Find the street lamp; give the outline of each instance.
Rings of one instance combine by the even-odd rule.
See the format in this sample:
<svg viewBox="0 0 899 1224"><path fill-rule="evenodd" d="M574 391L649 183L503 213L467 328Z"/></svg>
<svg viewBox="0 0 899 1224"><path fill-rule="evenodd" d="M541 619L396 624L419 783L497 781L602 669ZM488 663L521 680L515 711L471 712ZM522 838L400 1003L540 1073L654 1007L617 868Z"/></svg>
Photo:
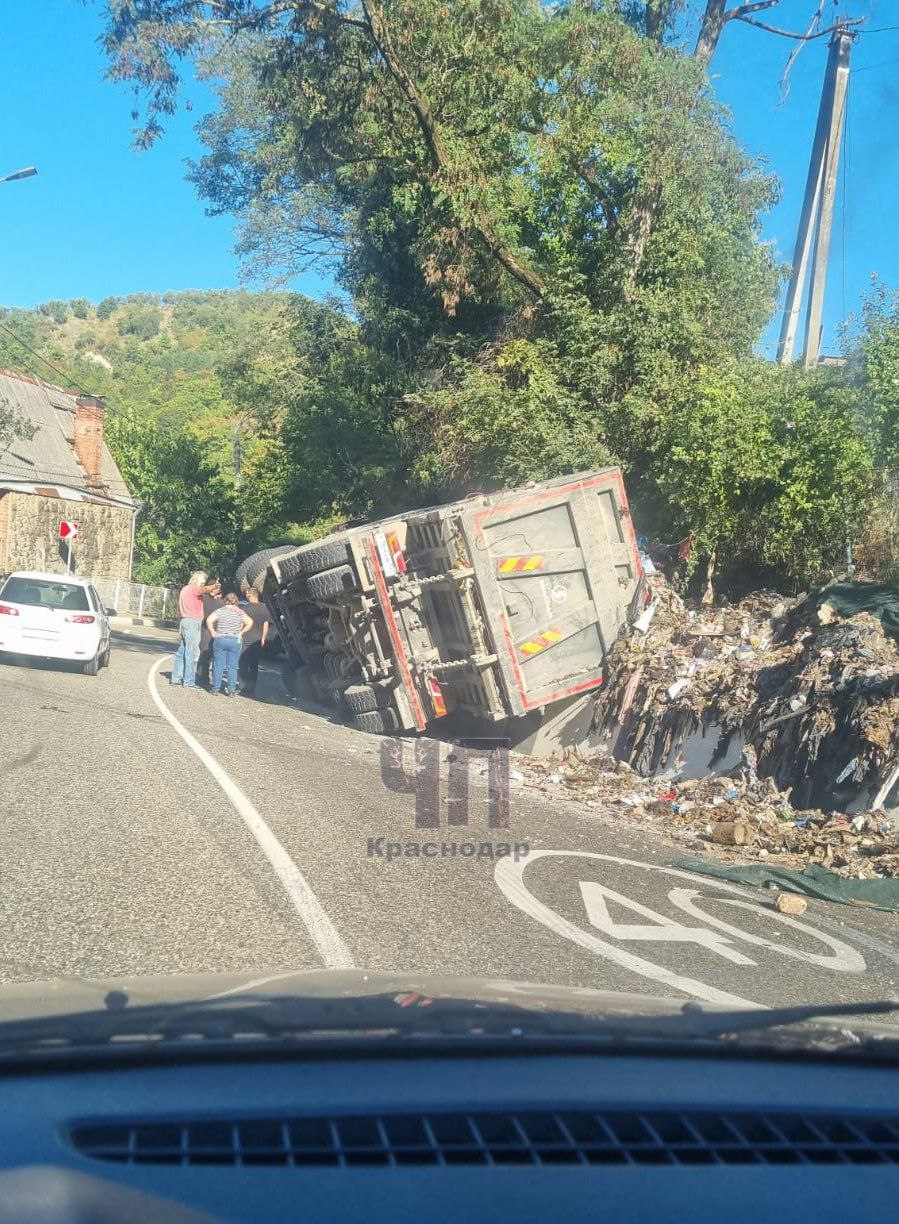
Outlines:
<svg viewBox="0 0 899 1224"><path fill-rule="evenodd" d="M35 176L38 172L36 167L31 166L19 170L8 175L0 179L0 183L10 182Z"/></svg>

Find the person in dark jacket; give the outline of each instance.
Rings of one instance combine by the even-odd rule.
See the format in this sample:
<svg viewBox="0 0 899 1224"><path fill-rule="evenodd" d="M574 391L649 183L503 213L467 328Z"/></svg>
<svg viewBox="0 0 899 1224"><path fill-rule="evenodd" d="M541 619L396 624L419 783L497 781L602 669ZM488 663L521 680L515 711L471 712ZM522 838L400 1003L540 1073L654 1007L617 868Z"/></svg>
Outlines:
<svg viewBox="0 0 899 1224"><path fill-rule="evenodd" d="M203 596L203 621L200 642L200 652L197 672L199 684L207 690L211 688L212 658L212 646L213 640L207 624L209 616L224 605L220 581L216 581L211 586L209 592Z"/></svg>
<svg viewBox="0 0 899 1224"><path fill-rule="evenodd" d="M262 603L256 590L250 586L247 592L246 601L240 606L252 620L253 626L244 633L239 670L242 694L251 698L255 695L258 679L259 661L270 631L270 616L266 605Z"/></svg>

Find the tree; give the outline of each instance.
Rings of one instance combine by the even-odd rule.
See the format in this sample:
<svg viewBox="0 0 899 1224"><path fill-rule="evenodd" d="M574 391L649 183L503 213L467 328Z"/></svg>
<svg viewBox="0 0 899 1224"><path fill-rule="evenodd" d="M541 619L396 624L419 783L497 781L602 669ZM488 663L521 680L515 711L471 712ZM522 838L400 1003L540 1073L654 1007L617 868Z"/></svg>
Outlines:
<svg viewBox="0 0 899 1224"><path fill-rule="evenodd" d="M315 334L317 347L299 361L284 404L280 439L268 440L291 476L285 502L293 516L387 512L398 504L547 476L615 459L625 466L632 491L696 536L698 557L723 552L797 576L826 569L850 472L864 485L864 457L848 403L823 383L767 384L752 364L752 349L774 305L780 272L759 236L759 215L776 199L777 185L739 148L709 86L706 66L725 28L778 5L706 2L691 33L686 6L661 0L566 0L553 6L530 0L295 0L285 5L243 0L113 0L106 39L114 78L135 82L148 104L138 142L151 142L176 105L180 70L190 61L209 75L218 103L199 128L208 152L190 174L212 210L240 218L242 253L257 267L284 274L318 260L331 261L356 315ZM786 388L805 405L801 432L783 438ZM743 545L749 521L765 521L765 546ZM828 478L834 437L846 445L847 462ZM676 47L686 28L694 54Z"/></svg>
<svg viewBox="0 0 899 1224"><path fill-rule="evenodd" d="M865 518L870 485L870 453L859 428L857 398L839 375L828 371L809 373L756 361L726 370L698 370L673 398L655 434L655 458L650 479L657 498L657 515L674 538L693 534L693 567L704 561L722 571L792 576L796 582L816 581L842 570L846 537L855 535Z"/></svg>
<svg viewBox="0 0 899 1224"><path fill-rule="evenodd" d="M114 313L118 306L119 299L115 297L109 296L100 301L97 307L97 317L102 320L108 319Z"/></svg>
<svg viewBox="0 0 899 1224"><path fill-rule="evenodd" d="M899 294L890 291L876 280L864 301L858 326L854 331L850 330L845 339L852 381L860 389L862 415L876 463L879 467L899 472Z"/></svg>
<svg viewBox="0 0 899 1224"><path fill-rule="evenodd" d="M38 309L41 314L51 317L58 324L64 324L68 316L68 312L65 303L58 300L52 300L40 305Z"/></svg>
<svg viewBox="0 0 899 1224"><path fill-rule="evenodd" d="M160 321L158 311L151 309L136 309L132 308L122 314L117 323L117 330L120 336L134 335L141 340L151 340L160 333Z"/></svg>
<svg viewBox="0 0 899 1224"><path fill-rule="evenodd" d="M204 447L186 431L162 427L142 417L135 409L109 414L107 430L109 441L126 482L142 501L135 537L135 576L142 581L160 583L184 582L192 570L202 567L227 579L237 561L237 533L233 489L211 461Z"/></svg>

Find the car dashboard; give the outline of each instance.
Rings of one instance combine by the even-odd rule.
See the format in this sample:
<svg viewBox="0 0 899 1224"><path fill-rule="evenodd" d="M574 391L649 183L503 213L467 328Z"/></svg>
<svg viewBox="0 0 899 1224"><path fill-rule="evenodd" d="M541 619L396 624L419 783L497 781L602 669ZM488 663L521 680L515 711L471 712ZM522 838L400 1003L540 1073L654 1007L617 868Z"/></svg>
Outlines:
<svg viewBox="0 0 899 1224"><path fill-rule="evenodd" d="M171 1221L205 1220L252 1221L426 1218L433 1221L587 1219L602 1215L619 1221L729 1218L730 1224L767 1217L842 1221L877 1215L899 1194L899 1077L891 1067L809 1060L578 1053L516 1056L315 1057L5 1070L0 1115L0 1219Z"/></svg>

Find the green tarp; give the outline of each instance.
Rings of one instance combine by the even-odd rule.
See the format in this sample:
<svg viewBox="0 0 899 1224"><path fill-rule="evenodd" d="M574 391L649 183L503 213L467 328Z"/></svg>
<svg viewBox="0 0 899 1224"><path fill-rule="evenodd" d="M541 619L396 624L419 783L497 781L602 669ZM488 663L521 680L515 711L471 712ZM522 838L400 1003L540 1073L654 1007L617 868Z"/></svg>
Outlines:
<svg viewBox="0 0 899 1224"><path fill-rule="evenodd" d="M702 859L686 858L671 863L673 867L705 875L732 883L796 893L828 901L894 912L899 912L899 878L877 879L852 879L843 877L816 865L810 865L802 872L784 867L750 864L730 866Z"/></svg>
<svg viewBox="0 0 899 1224"><path fill-rule="evenodd" d="M831 605L840 617L849 617L861 612L867 612L880 618L885 633L899 641L899 589L894 585L847 581L832 584L819 591L814 597L817 608L826 603Z"/></svg>

